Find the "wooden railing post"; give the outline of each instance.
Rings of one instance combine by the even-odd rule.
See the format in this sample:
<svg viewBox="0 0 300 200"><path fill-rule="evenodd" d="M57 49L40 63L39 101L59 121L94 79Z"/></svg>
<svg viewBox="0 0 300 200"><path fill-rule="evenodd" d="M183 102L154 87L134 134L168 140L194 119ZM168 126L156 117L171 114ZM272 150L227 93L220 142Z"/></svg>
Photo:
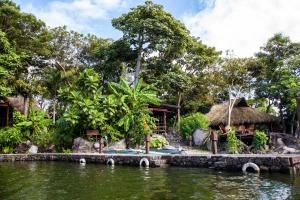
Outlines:
<svg viewBox="0 0 300 200"><path fill-rule="evenodd" d="M212 152L213 154L217 154L218 152L217 145L218 137L217 133L216 133L213 131L212 130L210 135L211 143L212 147L211 145Z"/></svg>
<svg viewBox="0 0 300 200"><path fill-rule="evenodd" d="M146 154L149 154L150 148L150 143L151 137L148 133L145 137L145 146Z"/></svg>

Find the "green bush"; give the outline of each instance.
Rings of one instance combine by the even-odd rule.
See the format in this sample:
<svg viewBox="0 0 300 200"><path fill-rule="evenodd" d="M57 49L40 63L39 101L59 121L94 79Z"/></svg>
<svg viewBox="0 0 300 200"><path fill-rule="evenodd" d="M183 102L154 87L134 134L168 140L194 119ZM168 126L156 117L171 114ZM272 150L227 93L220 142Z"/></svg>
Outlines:
<svg viewBox="0 0 300 200"><path fill-rule="evenodd" d="M22 141L22 138L21 133L19 128L15 127L9 127L1 129L0 130L0 148L4 153L4 151L8 151L9 148L13 149L14 147Z"/></svg>
<svg viewBox="0 0 300 200"><path fill-rule="evenodd" d="M32 141L32 143L37 145L41 147L46 147L51 141L51 139L49 131L51 123L51 121L45 112L41 110L38 110L30 109L29 115L27 119L21 114L17 112L14 112L15 118L17 118L19 122L15 124L15 127L20 129L21 132L24 139L28 139Z"/></svg>
<svg viewBox="0 0 300 200"><path fill-rule="evenodd" d="M185 139L189 139L188 138L196 129L201 128L207 128L209 124L208 121L207 117L204 114L200 113L194 113L194 114L187 116L181 118L180 125L180 131L182 135Z"/></svg>
<svg viewBox="0 0 300 200"><path fill-rule="evenodd" d="M254 136L253 140L253 144L255 148L255 149L259 150L263 150L265 147L267 143L268 138L266 134L262 131L257 131Z"/></svg>
<svg viewBox="0 0 300 200"><path fill-rule="evenodd" d="M2 150L4 154L8 154L13 153L13 148L8 146L7 147L3 147Z"/></svg>
<svg viewBox="0 0 300 200"><path fill-rule="evenodd" d="M15 147L23 141L28 139L32 141L32 143L37 145L41 147L45 147L47 145L51 143L51 138L49 128L51 121L43 110L34 110L30 109L29 115L27 119L18 111L14 111L14 127L7 127L0 130L0 149L5 153L11 153Z"/></svg>
<svg viewBox="0 0 300 200"><path fill-rule="evenodd" d="M68 154L72 153L72 150L70 149L63 149L63 153Z"/></svg>
<svg viewBox="0 0 300 200"><path fill-rule="evenodd" d="M153 148L162 148L164 146L169 144L165 137L157 135L155 135L151 137L150 147Z"/></svg>
<svg viewBox="0 0 300 200"><path fill-rule="evenodd" d="M236 131L233 129L231 129L227 134L227 146L229 153L235 154L239 153L243 150L244 146L243 142L236 137Z"/></svg>

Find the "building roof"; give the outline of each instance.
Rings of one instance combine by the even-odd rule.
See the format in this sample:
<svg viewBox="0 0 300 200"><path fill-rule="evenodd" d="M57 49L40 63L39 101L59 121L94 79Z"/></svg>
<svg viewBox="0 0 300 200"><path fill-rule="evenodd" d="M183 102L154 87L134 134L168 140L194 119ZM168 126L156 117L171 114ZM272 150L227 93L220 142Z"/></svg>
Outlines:
<svg viewBox="0 0 300 200"><path fill-rule="evenodd" d="M8 103L9 105L17 110L23 114L24 114L24 97L20 96L15 96L17 97L7 97L1 101L0 102L4 103ZM34 108L38 109L37 103L34 100L33 104L32 104Z"/></svg>
<svg viewBox="0 0 300 200"><path fill-rule="evenodd" d="M241 98L236 100L231 114L231 125L252 124L268 124L274 122L278 122L278 118L248 106L247 102L246 102L245 98ZM210 126L217 126L221 124L227 125L228 123L229 106L229 102L226 102L226 103L213 106L207 116L209 120Z"/></svg>

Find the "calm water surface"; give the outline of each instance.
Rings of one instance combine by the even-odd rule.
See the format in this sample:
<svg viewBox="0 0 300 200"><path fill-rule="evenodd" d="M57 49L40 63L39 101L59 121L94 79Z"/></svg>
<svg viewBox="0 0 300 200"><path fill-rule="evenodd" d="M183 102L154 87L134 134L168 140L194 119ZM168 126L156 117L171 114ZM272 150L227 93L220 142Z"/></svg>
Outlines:
<svg viewBox="0 0 300 200"><path fill-rule="evenodd" d="M245 175L238 173L223 173L210 170L194 168L154 168L146 169L135 167L130 167L116 166L113 168L103 165L93 164L89 164L82 166L77 163L51 162L17 162L13 163L0 163L0 200L49 200L69 200L84 199L88 200L99 199L99 200L130 199L144 200L151 199L155 200L166 199L265 199L300 199L300 175L294 177L284 174Z"/></svg>

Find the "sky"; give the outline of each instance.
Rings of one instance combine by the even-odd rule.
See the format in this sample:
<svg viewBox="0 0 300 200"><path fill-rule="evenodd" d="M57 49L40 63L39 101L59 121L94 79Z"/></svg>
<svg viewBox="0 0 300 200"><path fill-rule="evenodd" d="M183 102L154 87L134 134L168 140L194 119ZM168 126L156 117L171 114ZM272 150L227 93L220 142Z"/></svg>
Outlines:
<svg viewBox="0 0 300 200"><path fill-rule="evenodd" d="M199 37L206 44L214 47L218 50L223 51L229 50L233 52L233 55L241 57L249 57L258 52L260 47L266 43L268 39L276 33L281 33L289 37L296 42L300 42L300 0L153 0L155 3L163 5L166 11L169 12L176 18L183 22L190 31L193 36ZM90 33L101 37L108 38L117 39L121 37L122 33L112 27L111 23L111 19L119 16L123 13L128 12L131 8L143 3L145 0L14 0L21 7L22 11L32 13L36 16L44 21L48 26L52 27L65 25L70 29L83 33Z"/></svg>

